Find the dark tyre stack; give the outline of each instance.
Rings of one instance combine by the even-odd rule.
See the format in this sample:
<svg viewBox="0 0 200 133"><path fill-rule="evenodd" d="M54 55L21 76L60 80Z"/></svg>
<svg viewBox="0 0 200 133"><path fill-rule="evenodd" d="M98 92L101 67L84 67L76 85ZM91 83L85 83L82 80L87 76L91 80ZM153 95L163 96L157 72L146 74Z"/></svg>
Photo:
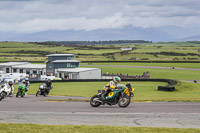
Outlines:
<svg viewBox="0 0 200 133"><path fill-rule="evenodd" d="M163 86L158 86L158 91L174 91L175 89L175 87Z"/></svg>

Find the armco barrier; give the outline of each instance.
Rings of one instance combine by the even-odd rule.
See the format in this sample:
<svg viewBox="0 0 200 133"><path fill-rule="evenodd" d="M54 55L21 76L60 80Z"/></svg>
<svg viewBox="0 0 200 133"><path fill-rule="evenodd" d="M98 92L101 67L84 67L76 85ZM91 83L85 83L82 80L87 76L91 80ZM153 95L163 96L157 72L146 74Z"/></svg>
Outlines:
<svg viewBox="0 0 200 133"><path fill-rule="evenodd" d="M136 81L149 82L167 82L168 84L168 86L173 86L177 84L178 83L174 80L168 79L122 79L122 81L134 81L138 82ZM52 82L107 82L111 80L109 79L79 79L75 80L52 80ZM45 81L29 81L32 83L42 83Z"/></svg>

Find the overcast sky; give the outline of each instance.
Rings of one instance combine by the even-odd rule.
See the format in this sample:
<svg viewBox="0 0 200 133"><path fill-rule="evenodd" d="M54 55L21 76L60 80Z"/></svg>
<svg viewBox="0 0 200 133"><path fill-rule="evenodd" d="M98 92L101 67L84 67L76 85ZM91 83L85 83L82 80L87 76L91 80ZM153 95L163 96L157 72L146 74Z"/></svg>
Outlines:
<svg viewBox="0 0 200 133"><path fill-rule="evenodd" d="M29 33L44 31L49 30L84 30L109 29L118 29L127 26L140 27L144 28L168 26L176 26L187 29L200 30L200 0L0 0L0 31L12 32Z"/></svg>

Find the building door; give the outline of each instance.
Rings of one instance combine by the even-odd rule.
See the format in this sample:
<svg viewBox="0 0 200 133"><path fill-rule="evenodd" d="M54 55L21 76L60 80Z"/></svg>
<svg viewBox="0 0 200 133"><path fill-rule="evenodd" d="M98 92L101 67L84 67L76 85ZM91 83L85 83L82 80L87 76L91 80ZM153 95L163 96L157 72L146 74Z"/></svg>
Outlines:
<svg viewBox="0 0 200 133"><path fill-rule="evenodd" d="M64 74L64 80L68 80L69 78L69 74Z"/></svg>
<svg viewBox="0 0 200 133"><path fill-rule="evenodd" d="M26 74L30 74L30 70L26 70Z"/></svg>
<svg viewBox="0 0 200 133"><path fill-rule="evenodd" d="M23 69L20 69L20 73L23 73Z"/></svg>
<svg viewBox="0 0 200 133"><path fill-rule="evenodd" d="M16 73L17 71L17 69L13 69L13 73Z"/></svg>
<svg viewBox="0 0 200 133"><path fill-rule="evenodd" d="M33 70L33 74L37 74L37 71L35 70Z"/></svg>

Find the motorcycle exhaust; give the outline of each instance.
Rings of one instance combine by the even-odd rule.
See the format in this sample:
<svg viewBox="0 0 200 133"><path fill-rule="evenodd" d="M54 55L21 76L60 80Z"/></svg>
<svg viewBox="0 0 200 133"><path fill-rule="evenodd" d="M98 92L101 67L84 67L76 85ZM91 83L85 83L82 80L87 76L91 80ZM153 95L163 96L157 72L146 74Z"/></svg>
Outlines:
<svg viewBox="0 0 200 133"><path fill-rule="evenodd" d="M94 99L95 102L99 102L104 103L102 101L96 98L97 99Z"/></svg>

